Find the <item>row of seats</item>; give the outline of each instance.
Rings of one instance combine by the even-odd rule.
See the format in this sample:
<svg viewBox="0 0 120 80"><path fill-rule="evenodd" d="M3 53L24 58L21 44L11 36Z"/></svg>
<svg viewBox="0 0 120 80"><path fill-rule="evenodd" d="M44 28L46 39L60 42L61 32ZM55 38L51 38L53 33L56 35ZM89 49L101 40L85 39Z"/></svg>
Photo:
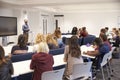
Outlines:
<svg viewBox="0 0 120 80"><path fill-rule="evenodd" d="M90 44L93 42L96 37L93 35L87 35L89 36L79 38L78 41L79 45L82 46L80 45L85 45L89 43ZM69 42L70 36L69 38L67 37L62 37L62 39L63 43L67 45Z"/></svg>
<svg viewBox="0 0 120 80"><path fill-rule="evenodd" d="M90 76L90 80L92 80L92 71L91 73L92 62L84 62L86 63L75 64L73 67L73 72L71 76L70 74L70 79L68 80L82 80L80 79L84 80L88 79ZM62 69L50 71L44 72L42 75L42 79L40 80L62 80L62 79L64 72L65 68L62 68Z"/></svg>
<svg viewBox="0 0 120 80"><path fill-rule="evenodd" d="M33 54L35 53L33 52L29 52L25 54L16 55L12 55L11 59L13 63L14 62L17 62L26 60L30 60L31 59ZM56 55L63 54L64 52L64 48L61 48L57 49L51 50L50 49L49 54Z"/></svg>
<svg viewBox="0 0 120 80"><path fill-rule="evenodd" d="M36 54L33 52L29 52L25 54L16 55L12 55L11 59L13 63L16 62L22 61L29 60L31 59L33 54ZM30 73L24 74L23 74L16 77L13 77L12 80L31 80L32 78L32 74L33 72ZM64 48L60 48L58 49L50 50L49 53L50 54L54 55L52 56L56 55L60 55L64 53ZM61 65L59 66L53 67L53 70L57 70L65 67L65 65ZM23 65L24 65L24 64L23 63ZM22 65L21 64L21 66L22 66Z"/></svg>

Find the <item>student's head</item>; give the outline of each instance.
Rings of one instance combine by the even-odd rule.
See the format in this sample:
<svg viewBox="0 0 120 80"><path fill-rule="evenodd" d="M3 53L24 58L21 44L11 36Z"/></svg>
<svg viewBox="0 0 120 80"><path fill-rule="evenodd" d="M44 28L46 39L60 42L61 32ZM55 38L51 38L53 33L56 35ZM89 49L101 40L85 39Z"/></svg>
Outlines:
<svg viewBox="0 0 120 80"><path fill-rule="evenodd" d="M3 60L4 56L5 58L5 53L3 48L0 44L0 61Z"/></svg>
<svg viewBox="0 0 120 80"><path fill-rule="evenodd" d="M21 47L26 46L27 42L26 41L26 35L22 34L20 34L18 38L18 45Z"/></svg>
<svg viewBox="0 0 120 80"><path fill-rule="evenodd" d="M48 46L46 42L43 42L39 43L39 44L37 52L41 52L48 53L49 51L49 50Z"/></svg>
<svg viewBox="0 0 120 80"><path fill-rule="evenodd" d="M86 31L86 27L82 27L82 31Z"/></svg>
<svg viewBox="0 0 120 80"><path fill-rule="evenodd" d="M80 47L78 43L78 37L74 35L74 36L71 37L69 43L69 52L73 58L74 57L79 58L79 57L81 54Z"/></svg>
<svg viewBox="0 0 120 80"><path fill-rule="evenodd" d="M105 27L105 30L108 31L110 29L107 27Z"/></svg>
<svg viewBox="0 0 120 80"><path fill-rule="evenodd" d="M98 47L102 45L102 40L99 38L95 38L94 42L93 40L93 45L97 45Z"/></svg>
<svg viewBox="0 0 120 80"><path fill-rule="evenodd" d="M114 34L117 29L116 28L112 28L112 31Z"/></svg>
<svg viewBox="0 0 120 80"><path fill-rule="evenodd" d="M78 28L77 27L73 27L72 31L72 35L76 35L78 31Z"/></svg>
<svg viewBox="0 0 120 80"><path fill-rule="evenodd" d="M116 35L119 35L119 31L117 29L115 32Z"/></svg>
<svg viewBox="0 0 120 80"><path fill-rule="evenodd" d="M100 32L105 34L106 32L106 31L103 27L100 31Z"/></svg>
<svg viewBox="0 0 120 80"><path fill-rule="evenodd" d="M55 37L60 38L61 38L61 33L60 29L56 29L54 33Z"/></svg>
<svg viewBox="0 0 120 80"><path fill-rule="evenodd" d="M37 44L41 42L45 42L45 38L43 34L38 33L36 37L35 43Z"/></svg>
<svg viewBox="0 0 120 80"><path fill-rule="evenodd" d="M105 35L101 35L100 37L103 42L108 40L106 35L104 34Z"/></svg>
<svg viewBox="0 0 120 80"><path fill-rule="evenodd" d="M74 36L71 37L69 42L71 46L72 45L78 45L78 37L74 35Z"/></svg>
<svg viewBox="0 0 120 80"><path fill-rule="evenodd" d="M50 44L54 44L54 45L58 46L58 44L56 40L54 39L53 34L47 34L46 38L46 42L49 44L50 42Z"/></svg>
<svg viewBox="0 0 120 80"><path fill-rule="evenodd" d="M49 33L49 34L46 35L46 41L47 43L52 42L53 38L53 35Z"/></svg>

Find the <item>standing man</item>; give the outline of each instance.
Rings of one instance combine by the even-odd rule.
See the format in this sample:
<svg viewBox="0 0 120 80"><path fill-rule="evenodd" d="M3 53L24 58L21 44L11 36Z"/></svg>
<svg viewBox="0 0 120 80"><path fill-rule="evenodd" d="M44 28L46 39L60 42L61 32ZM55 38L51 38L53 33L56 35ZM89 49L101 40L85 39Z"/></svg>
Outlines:
<svg viewBox="0 0 120 80"><path fill-rule="evenodd" d="M26 19L24 19L24 25L22 27L23 33L26 37L26 42L28 42L29 32L30 28L29 30L28 20Z"/></svg>

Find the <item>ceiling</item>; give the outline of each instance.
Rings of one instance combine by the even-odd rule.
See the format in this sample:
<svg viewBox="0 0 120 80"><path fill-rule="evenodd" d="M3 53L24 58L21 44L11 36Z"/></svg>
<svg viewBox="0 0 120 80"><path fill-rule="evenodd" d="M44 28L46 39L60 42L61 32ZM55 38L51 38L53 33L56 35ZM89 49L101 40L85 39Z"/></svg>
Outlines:
<svg viewBox="0 0 120 80"><path fill-rule="evenodd" d="M120 0L0 0L0 7L7 7L22 8L32 8L36 9L35 8L49 11L54 12L68 12L75 11L73 12L78 11L95 11L106 10L104 11L108 10L111 11L109 10L113 11L114 10L119 11L120 9Z"/></svg>

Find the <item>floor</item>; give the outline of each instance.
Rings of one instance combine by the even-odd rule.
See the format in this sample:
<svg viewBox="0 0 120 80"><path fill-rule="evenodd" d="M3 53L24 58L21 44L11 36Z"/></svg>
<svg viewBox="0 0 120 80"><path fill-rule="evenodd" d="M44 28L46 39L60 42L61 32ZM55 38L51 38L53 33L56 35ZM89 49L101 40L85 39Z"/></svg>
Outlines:
<svg viewBox="0 0 120 80"><path fill-rule="evenodd" d="M111 65L113 70L113 76L109 79L108 79L107 75L107 71L105 67L104 69L105 79L107 80L120 80L120 59L112 59ZM102 78L101 71L97 71L97 75L95 80L104 80Z"/></svg>

